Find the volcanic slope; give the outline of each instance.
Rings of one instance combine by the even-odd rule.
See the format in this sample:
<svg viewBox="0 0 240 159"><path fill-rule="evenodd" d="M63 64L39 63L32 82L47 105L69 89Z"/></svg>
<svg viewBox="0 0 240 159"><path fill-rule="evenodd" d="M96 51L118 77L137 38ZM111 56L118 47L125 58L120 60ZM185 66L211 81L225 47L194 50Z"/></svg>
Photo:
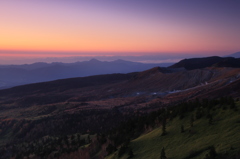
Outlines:
<svg viewBox="0 0 240 159"><path fill-rule="evenodd" d="M16 87L0 91L0 104L2 109L5 108L9 109L16 107L24 108L33 106L34 105L42 105L62 103L72 103L79 104L84 102L89 104L85 109L98 108L96 109L111 108L115 106L128 106L130 107L134 105L143 106L147 103L156 102L156 100L162 103L168 104L172 102L177 102L183 100L188 100L196 97L200 97L204 98L209 96L212 97L220 95L222 96L227 95L231 95L235 97L240 96L240 68L216 68L218 67L190 70L178 70L155 67L155 68L139 73L103 75L69 79L55 81L21 86Z"/></svg>
<svg viewBox="0 0 240 159"><path fill-rule="evenodd" d="M211 56L213 57L195 58L185 59L178 62L179 63L174 64L168 68L184 68L188 70L199 69L209 67L213 67L211 66L218 67L232 67L239 68L240 66L240 60L239 58L229 57L225 57Z"/></svg>
<svg viewBox="0 0 240 159"><path fill-rule="evenodd" d="M37 140L43 141L46 136L59 137L58 139L63 139L68 140L72 134L81 133L81 135L86 134L100 134L113 129L121 123L134 116L140 116L161 108L196 98L219 98L225 96L240 97L240 69L227 67L212 67L192 70L165 68L156 67L149 70L137 73L123 74L114 74L93 76L60 80L48 82L20 86L4 90L0 90L0 151L12 149L12 154L16 154L14 146L6 147L8 145L19 144L19 149L25 141L36 146L36 155L43 153L37 150L45 149L47 154L49 151L49 147L32 143ZM90 138L88 141L83 143L89 144ZM7 151L6 155L11 156ZM68 150L72 152L71 147ZM56 139L54 137L54 144Z"/></svg>

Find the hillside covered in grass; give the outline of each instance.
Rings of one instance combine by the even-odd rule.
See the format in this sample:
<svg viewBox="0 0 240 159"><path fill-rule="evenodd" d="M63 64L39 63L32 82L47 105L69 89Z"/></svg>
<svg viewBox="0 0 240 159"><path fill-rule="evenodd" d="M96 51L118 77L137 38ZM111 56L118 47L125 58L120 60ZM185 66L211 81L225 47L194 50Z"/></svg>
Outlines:
<svg viewBox="0 0 240 159"><path fill-rule="evenodd" d="M157 110L146 113L138 111L127 114L121 113L120 109L115 108L106 112L99 111L97 116L92 116L92 118L88 118L82 114L67 116L63 116L59 118L50 117L38 119L15 121L7 120L3 120L0 125L2 138L0 138L1 144L0 152L2 155L0 158L8 159L7 158L19 159L28 158L36 159L41 158L76 159L80 157L82 159L125 159L134 158L139 159L154 158L185 159L217 159L226 158L235 159L240 157L240 104L239 99L235 99L231 97L224 97L217 99L210 99L194 100L164 107L162 107ZM86 122L96 128L84 131L82 123ZM159 102L148 106L154 107L159 105ZM6 140L14 134L14 140ZM123 119L115 121L114 117ZM110 122L116 122L109 127ZM83 121L82 117L86 118ZM108 127L103 129L103 126Z"/></svg>
<svg viewBox="0 0 240 159"><path fill-rule="evenodd" d="M164 124L159 126L155 125L155 128L151 131L146 133L131 141L126 147L124 152L120 152L121 147L114 153L106 157L108 159L115 159L120 158L125 159L129 158L144 159L149 158L154 159L161 158L161 152L164 147L165 157L172 159L188 159L233 158L239 158L240 156L240 107L240 103L234 104L222 104L217 102L214 104L201 104L193 103L188 106L182 106L175 117L174 112L166 110L166 123L165 130L163 130ZM186 112L180 111L184 108ZM196 108L191 109L195 104ZM212 151L216 152L215 156Z"/></svg>

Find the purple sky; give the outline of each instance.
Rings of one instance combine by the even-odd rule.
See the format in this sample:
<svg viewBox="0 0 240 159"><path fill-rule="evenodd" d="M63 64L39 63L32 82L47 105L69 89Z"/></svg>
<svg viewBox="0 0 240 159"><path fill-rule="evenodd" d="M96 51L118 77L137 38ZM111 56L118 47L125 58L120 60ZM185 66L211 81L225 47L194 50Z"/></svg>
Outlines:
<svg viewBox="0 0 240 159"><path fill-rule="evenodd" d="M118 1L110 0L25 0L1 0L0 3L0 64L11 63L15 63L20 60L24 62L24 59L35 58L47 58L51 57L60 58L66 57L105 56L148 56L152 55L162 57L168 55L170 57L174 56L177 58L186 55L198 56L225 55L240 51L240 8L240 1L226 0L170 0L166 1L158 0L120 0Z"/></svg>

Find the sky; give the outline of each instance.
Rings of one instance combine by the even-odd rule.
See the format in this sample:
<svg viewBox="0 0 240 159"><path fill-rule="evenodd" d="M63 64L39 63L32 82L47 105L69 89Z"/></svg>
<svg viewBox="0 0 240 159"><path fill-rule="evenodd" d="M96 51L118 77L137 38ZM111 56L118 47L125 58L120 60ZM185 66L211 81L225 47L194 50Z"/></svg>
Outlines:
<svg viewBox="0 0 240 159"><path fill-rule="evenodd" d="M35 58L46 58L86 57L107 56L105 57L115 56L157 56L159 57L174 56L178 58L183 55L194 56L210 56L214 55L221 56L234 53L240 51L240 1L228 0L141 0L0 0L0 64L11 62L21 59L24 64L24 59Z"/></svg>

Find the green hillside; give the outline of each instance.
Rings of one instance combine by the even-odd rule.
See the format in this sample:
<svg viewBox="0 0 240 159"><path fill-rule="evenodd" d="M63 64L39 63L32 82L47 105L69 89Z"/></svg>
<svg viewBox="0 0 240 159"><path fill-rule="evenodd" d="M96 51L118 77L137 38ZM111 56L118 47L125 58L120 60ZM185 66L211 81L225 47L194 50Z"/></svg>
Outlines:
<svg viewBox="0 0 240 159"><path fill-rule="evenodd" d="M211 109L207 108L200 108L203 115L196 119L199 110L195 110L187 113L180 117L178 116L172 119L167 119L166 130L167 134L162 137L162 127L160 126L156 127L154 130L139 137L131 141L129 145L130 149L132 149L134 155L133 158L140 159L155 159L160 158L161 151L164 146L165 152L167 158L176 159L190 158L197 159L204 159L211 149L208 147L214 146L217 154L216 158L225 158L229 157L232 158L235 156L240 157L240 105L239 101L234 109L229 105L217 105ZM118 158L119 151L106 157L108 159L114 159ZM120 158L125 159L130 158L127 152ZM193 125L191 128L191 118L194 117ZM182 124L184 128L184 132L181 132L181 128Z"/></svg>
<svg viewBox="0 0 240 159"><path fill-rule="evenodd" d="M70 159L78 159L80 155L81 158L90 159L104 158L109 159L128 159L132 158L139 159L238 159L240 155L240 102L235 100L231 97L223 97L218 99L206 99L189 101L163 107L159 107L159 109L151 112L139 112L131 113L131 116L120 116L117 110L101 112L105 119L115 121L114 116L118 118L121 117L125 119L116 126L103 133L91 133L90 131L86 134L81 131L81 124L78 128L76 123L81 123L79 118L83 114L74 114L62 116L58 118L51 117L33 120L9 120L3 121L0 125L2 137L0 139L2 143L6 142L0 149L1 158L5 159L14 158L18 159L31 158L47 158ZM8 138L14 138L13 142L6 143ZM160 158L164 146L165 157ZM96 116L92 116L97 121L102 118ZM92 122L91 118L86 118L90 124ZM85 116L93 113L91 112L85 112ZM151 106L159 106L158 102ZM41 127L47 130L42 132ZM79 131L78 134L71 129ZM101 111L97 113L100 115ZM45 131L47 135L43 134Z"/></svg>

